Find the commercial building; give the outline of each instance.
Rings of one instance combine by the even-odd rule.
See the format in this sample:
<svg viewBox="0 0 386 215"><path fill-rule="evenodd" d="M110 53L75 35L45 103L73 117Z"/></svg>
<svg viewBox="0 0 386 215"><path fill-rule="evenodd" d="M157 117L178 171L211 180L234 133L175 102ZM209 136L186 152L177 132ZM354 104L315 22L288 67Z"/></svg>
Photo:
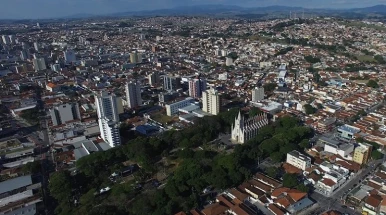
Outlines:
<svg viewBox="0 0 386 215"><path fill-rule="evenodd" d="M134 108L142 105L141 91L141 87L139 82L128 82L125 87L126 93L127 106L130 108Z"/></svg>
<svg viewBox="0 0 386 215"><path fill-rule="evenodd" d="M232 126L232 130L231 134L232 138L232 141L242 144L243 144L256 137L260 129L265 126L268 125L269 121L266 114L262 114L248 119L245 119L243 115L242 116L240 111L237 117L236 116L235 122Z"/></svg>
<svg viewBox="0 0 386 215"><path fill-rule="evenodd" d="M181 79L180 77L168 76L164 76L163 79L163 84L164 90L174 91L181 88Z"/></svg>
<svg viewBox="0 0 386 215"><path fill-rule="evenodd" d="M205 91L202 94L203 111L209 113L213 115L217 115L220 111L221 105L221 100L220 96L216 90L212 89Z"/></svg>
<svg viewBox="0 0 386 215"><path fill-rule="evenodd" d="M355 148L353 157L353 161L359 164L363 164L367 163L371 155L372 147L372 145L364 143L359 143L359 146Z"/></svg>
<svg viewBox="0 0 386 215"><path fill-rule="evenodd" d="M11 215L17 214L32 215L37 214L37 204L43 201L41 197L38 193L41 187L40 183L35 184L32 182L31 175L27 175L25 176L19 177L0 182L0 214Z"/></svg>
<svg viewBox="0 0 386 215"><path fill-rule="evenodd" d="M81 119L81 117L78 103L69 103L65 104L62 104L56 105L52 108L49 110L51 117L53 125L56 126L61 124L65 124L66 122L71 121L77 119Z"/></svg>
<svg viewBox="0 0 386 215"><path fill-rule="evenodd" d="M354 150L354 145L349 143L343 143L339 141L335 140L323 136L318 140L323 143L324 143L324 151L329 152L333 154L339 155L344 158L348 160L352 160L352 159L351 155Z"/></svg>
<svg viewBox="0 0 386 215"><path fill-rule="evenodd" d="M291 165L296 167L304 171L307 168L311 167L311 158L308 157L295 150L288 153L287 152L287 157L286 162Z"/></svg>
<svg viewBox="0 0 386 215"><path fill-rule="evenodd" d="M252 90L252 101L255 102L264 100L264 88L262 87L256 87L256 88Z"/></svg>
<svg viewBox="0 0 386 215"><path fill-rule="evenodd" d="M360 129L356 127L352 126L345 124L347 125L345 125L338 127L337 131L340 135L340 137L347 139L354 139L354 136L355 134L360 132Z"/></svg>
<svg viewBox="0 0 386 215"><path fill-rule="evenodd" d="M35 58L37 59L33 59L33 64L35 71L40 71L48 69L46 67L45 59L43 58Z"/></svg>
<svg viewBox="0 0 386 215"><path fill-rule="evenodd" d="M176 102L165 105L167 114L168 116L172 116L178 113L180 108L183 108L188 106L195 101L194 100L194 99L190 97L188 97L183 100Z"/></svg>
<svg viewBox="0 0 386 215"><path fill-rule="evenodd" d="M195 78L197 79L193 79L189 80L189 96L193 98L201 98L203 91L206 91L207 85L207 83L205 79L199 78Z"/></svg>
<svg viewBox="0 0 386 215"><path fill-rule="evenodd" d="M112 147L114 147L121 144L119 133L119 118L118 109L117 98L114 94L110 94L106 92L102 92L98 95L97 95L95 100L97 108L98 120L101 135L102 139L108 143Z"/></svg>

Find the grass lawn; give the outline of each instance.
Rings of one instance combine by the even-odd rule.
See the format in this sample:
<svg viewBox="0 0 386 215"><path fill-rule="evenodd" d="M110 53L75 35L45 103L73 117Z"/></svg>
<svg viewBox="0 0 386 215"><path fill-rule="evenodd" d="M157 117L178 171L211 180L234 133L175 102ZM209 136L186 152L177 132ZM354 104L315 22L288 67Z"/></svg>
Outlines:
<svg viewBox="0 0 386 215"><path fill-rule="evenodd" d="M153 115L152 114L151 118L156 121L160 123L165 124L169 122L173 121L173 118L164 114L158 113Z"/></svg>
<svg viewBox="0 0 386 215"><path fill-rule="evenodd" d="M358 55L356 56L359 61L364 62L377 62L372 56L366 55Z"/></svg>

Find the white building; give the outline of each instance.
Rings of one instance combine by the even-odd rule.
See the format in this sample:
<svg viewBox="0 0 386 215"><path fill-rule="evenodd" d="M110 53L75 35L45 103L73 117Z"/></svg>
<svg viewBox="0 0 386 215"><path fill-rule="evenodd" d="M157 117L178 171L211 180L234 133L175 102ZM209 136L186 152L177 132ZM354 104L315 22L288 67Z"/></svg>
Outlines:
<svg viewBox="0 0 386 215"><path fill-rule="evenodd" d="M109 146L113 147L117 146L121 144L121 142L119 130L119 123L115 121L110 120L107 118L103 118L105 119L99 119L99 123L101 126L101 133L102 139L108 143L110 145Z"/></svg>
<svg viewBox="0 0 386 215"><path fill-rule="evenodd" d="M226 66L232 66L233 64L233 59L229 57L227 57L226 60Z"/></svg>
<svg viewBox="0 0 386 215"><path fill-rule="evenodd" d="M256 88L252 90L252 101L255 102L264 100L264 88L262 87L256 87Z"/></svg>
<svg viewBox="0 0 386 215"><path fill-rule="evenodd" d="M234 123L232 126L232 133L231 131L232 140L238 143L243 144L257 136L259 129L260 129L265 126L268 125L269 122L266 114L258 115L254 117L247 119L246 119L242 116L240 112L239 113Z"/></svg>
<svg viewBox="0 0 386 215"><path fill-rule="evenodd" d="M11 44L10 43L10 39L8 35L2 35L2 40L5 45Z"/></svg>
<svg viewBox="0 0 386 215"><path fill-rule="evenodd" d="M325 144L324 147L324 151L329 152L333 154L339 155L343 158L347 159L348 160L352 160L352 155L351 155L354 150L354 145L349 143L344 143L322 137L322 138L319 140Z"/></svg>
<svg viewBox="0 0 386 215"><path fill-rule="evenodd" d="M307 168L311 167L311 158L308 157L295 150L288 153L287 152L287 157L286 162L291 165L296 167L304 171Z"/></svg>
<svg viewBox="0 0 386 215"><path fill-rule="evenodd" d="M188 97L183 100L176 102L165 105L166 111L168 116L172 116L178 113L180 108L182 108L186 107L190 105L194 102L194 99L190 97Z"/></svg>
<svg viewBox="0 0 386 215"><path fill-rule="evenodd" d="M95 98L97 108L98 120L100 130L102 139L108 143L112 147L114 147L121 144L119 133L119 125L118 100L114 94L110 94L106 92L102 92Z"/></svg>
<svg viewBox="0 0 386 215"><path fill-rule="evenodd" d="M51 109L49 110L51 117L53 125L56 126L61 124L65 124L66 122L71 121L77 119L81 119L81 117L78 103L74 103L70 104L62 104L56 105Z"/></svg>
<svg viewBox="0 0 386 215"><path fill-rule="evenodd" d="M68 50L63 52L64 54L65 62L67 63L71 63L75 61L76 61L76 57L75 52L71 50Z"/></svg>
<svg viewBox="0 0 386 215"><path fill-rule="evenodd" d="M202 94L203 111L209 113L213 115L217 115L220 111L221 104L221 100L220 96L216 90L212 89L205 91Z"/></svg>
<svg viewBox="0 0 386 215"><path fill-rule="evenodd" d="M127 106L130 108L134 108L142 105L141 91L141 87L139 82L128 82L125 87L126 93Z"/></svg>

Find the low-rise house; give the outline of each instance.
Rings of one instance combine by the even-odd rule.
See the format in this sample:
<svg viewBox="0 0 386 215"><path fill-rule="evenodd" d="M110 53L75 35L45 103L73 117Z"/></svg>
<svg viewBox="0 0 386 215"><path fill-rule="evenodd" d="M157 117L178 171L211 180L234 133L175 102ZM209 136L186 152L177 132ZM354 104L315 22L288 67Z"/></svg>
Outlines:
<svg viewBox="0 0 386 215"><path fill-rule="evenodd" d="M371 215L375 215L379 214L379 212L383 199L381 196L377 195L372 195L368 196L364 203L365 203L362 207L362 213L365 213Z"/></svg>

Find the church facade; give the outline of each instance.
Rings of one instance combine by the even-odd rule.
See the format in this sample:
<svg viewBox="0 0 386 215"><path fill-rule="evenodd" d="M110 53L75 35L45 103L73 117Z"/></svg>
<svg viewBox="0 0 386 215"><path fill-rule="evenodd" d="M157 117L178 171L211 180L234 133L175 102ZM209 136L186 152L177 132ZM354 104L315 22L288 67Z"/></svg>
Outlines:
<svg viewBox="0 0 386 215"><path fill-rule="evenodd" d="M260 114L256 116L247 119L239 113L237 117L236 116L235 122L232 126L232 130L231 135L232 136L231 140L236 143L243 144L257 136L259 129L267 125L268 125L269 121L267 115L265 114Z"/></svg>

